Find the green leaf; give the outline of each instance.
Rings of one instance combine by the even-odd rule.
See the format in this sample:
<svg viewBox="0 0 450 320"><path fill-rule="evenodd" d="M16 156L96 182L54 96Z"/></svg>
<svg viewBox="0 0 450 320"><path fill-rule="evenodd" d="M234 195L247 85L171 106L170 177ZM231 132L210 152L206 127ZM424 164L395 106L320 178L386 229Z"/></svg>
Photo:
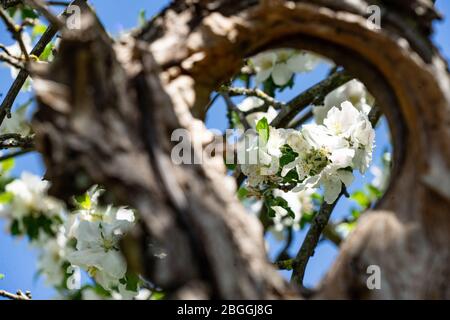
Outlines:
<svg viewBox="0 0 450 320"><path fill-rule="evenodd" d="M280 162L279 163L281 168L290 163L294 161L299 155L299 154L294 151L290 146L286 144L280 148L282 154L280 158Z"/></svg>
<svg viewBox="0 0 450 320"><path fill-rule="evenodd" d="M44 50L40 56L39 59L42 61L47 61L49 60L53 53L53 49L54 45L52 43L48 43L50 44L47 44Z"/></svg>
<svg viewBox="0 0 450 320"><path fill-rule="evenodd" d="M306 225L307 224L311 223L315 215L315 212L303 212L300 221L300 228L303 229Z"/></svg>
<svg viewBox="0 0 450 320"><path fill-rule="evenodd" d="M33 38L41 35L46 31L47 27L46 25L39 23L34 26L32 32L32 36Z"/></svg>
<svg viewBox="0 0 450 320"><path fill-rule="evenodd" d="M126 289L130 291L137 291L139 286L140 280L138 276L134 274L131 273L126 275Z"/></svg>
<svg viewBox="0 0 450 320"><path fill-rule="evenodd" d="M11 202L13 198L13 194L9 192L4 192L0 194L0 204L6 204Z"/></svg>
<svg viewBox="0 0 450 320"><path fill-rule="evenodd" d="M231 113L229 115L230 121L230 125L232 129L235 129L240 127L241 125L242 127L241 121L237 112L235 111L231 111Z"/></svg>
<svg viewBox="0 0 450 320"><path fill-rule="evenodd" d="M351 209L351 213L352 217L356 220L360 218L359 217L361 216L361 210L360 210L353 208Z"/></svg>
<svg viewBox="0 0 450 320"><path fill-rule="evenodd" d="M360 191L357 191L353 193L350 198L360 205L362 208L366 208L369 207L371 202L369 198L364 192Z"/></svg>
<svg viewBox="0 0 450 320"><path fill-rule="evenodd" d="M241 189L240 187L237 193L238 199L241 200L247 197L248 193L248 191L245 187L241 187Z"/></svg>
<svg viewBox="0 0 450 320"><path fill-rule="evenodd" d="M150 299L153 300L160 300L164 299L165 295L163 292L152 292Z"/></svg>
<svg viewBox="0 0 450 320"><path fill-rule="evenodd" d="M146 24L147 21L146 16L146 12L145 10L141 10L139 13L138 18L138 24L141 28L142 27Z"/></svg>
<svg viewBox="0 0 450 320"><path fill-rule="evenodd" d="M21 235L20 225L18 220L14 220L11 224L10 228L10 232L12 236L16 236Z"/></svg>
<svg viewBox="0 0 450 320"><path fill-rule="evenodd" d="M382 192L376 187L371 184L369 184L366 186L370 194L374 199L378 199L382 197Z"/></svg>
<svg viewBox="0 0 450 320"><path fill-rule="evenodd" d="M3 172L8 172L14 168L15 163L14 158L9 158L9 159L2 161L1 162L1 168Z"/></svg>
<svg viewBox="0 0 450 320"><path fill-rule="evenodd" d="M270 129L268 121L266 117L264 117L260 120L259 120L256 126L256 129L260 137L264 143L267 143L269 139Z"/></svg>
<svg viewBox="0 0 450 320"><path fill-rule="evenodd" d="M91 201L90 197L88 193L83 193L85 194L77 196L76 195L75 200L82 209L86 209L86 210L91 208Z"/></svg>
<svg viewBox="0 0 450 320"><path fill-rule="evenodd" d="M276 214L276 212L271 208L275 206L279 206L281 207L287 211L289 216L294 219L295 218L295 214L289 206L288 202L283 198L281 197L267 196L265 199L265 204L267 208L269 217L274 218Z"/></svg>
<svg viewBox="0 0 450 320"><path fill-rule="evenodd" d="M31 19L37 19L39 17L35 12L34 10L28 7L23 7L21 11L21 17L23 20L28 18Z"/></svg>
<svg viewBox="0 0 450 320"><path fill-rule="evenodd" d="M0 273L0 280L4 279L5 277L5 275Z"/></svg>
<svg viewBox="0 0 450 320"><path fill-rule="evenodd" d="M232 163L230 164L225 164L227 169L231 171L234 171L236 168L236 164Z"/></svg>
<svg viewBox="0 0 450 320"><path fill-rule="evenodd" d="M275 91L277 87L273 81L271 76L263 83L263 91L267 94L272 97L275 97Z"/></svg>

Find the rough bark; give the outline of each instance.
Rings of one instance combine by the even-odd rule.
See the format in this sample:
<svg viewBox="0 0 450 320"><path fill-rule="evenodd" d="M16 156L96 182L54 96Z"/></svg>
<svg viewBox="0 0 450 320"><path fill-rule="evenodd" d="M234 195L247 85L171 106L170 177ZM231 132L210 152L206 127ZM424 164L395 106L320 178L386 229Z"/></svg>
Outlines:
<svg viewBox="0 0 450 320"><path fill-rule="evenodd" d="M66 198L93 183L104 184L116 201L137 208L142 218L141 228L123 243L130 265L176 297L217 298L280 298L293 296L292 292L266 260L260 224L252 217L248 216L233 195L234 184L226 177L220 154L209 158L201 165L177 166L170 161L170 134L174 128L186 128L192 135L195 142L194 153L199 156L204 146L213 139L202 123L210 93L239 69L243 58L265 49L286 46L313 50L336 61L367 85L388 118L395 148L393 181L376 211L366 214L355 231L344 243L338 259L321 284L317 298L450 298L450 212L450 85L447 67L428 37L432 20L438 16L429 1L389 1L389 8L383 8L382 29L378 30L366 22L368 5L380 1L283 1L191 0L175 2L145 27L114 45L89 13L83 17L83 29L77 32L64 31L59 57L49 68L35 68L34 75L40 107L34 121L38 148L44 156L54 194ZM370 265L379 265L382 272L382 290L368 290L366 268ZM155 258L160 249L167 253L167 259Z"/></svg>

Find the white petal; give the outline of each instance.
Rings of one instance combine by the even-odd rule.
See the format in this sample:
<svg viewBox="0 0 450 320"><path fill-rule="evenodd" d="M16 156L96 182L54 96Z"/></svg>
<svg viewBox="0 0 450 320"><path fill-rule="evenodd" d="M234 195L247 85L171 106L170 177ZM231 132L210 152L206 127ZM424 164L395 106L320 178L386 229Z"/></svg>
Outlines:
<svg viewBox="0 0 450 320"><path fill-rule="evenodd" d="M287 84L291 78L293 74L293 72L289 69L285 63L281 63L283 64L277 64L274 68L273 72L272 73L272 77L275 84L279 86L283 86Z"/></svg>

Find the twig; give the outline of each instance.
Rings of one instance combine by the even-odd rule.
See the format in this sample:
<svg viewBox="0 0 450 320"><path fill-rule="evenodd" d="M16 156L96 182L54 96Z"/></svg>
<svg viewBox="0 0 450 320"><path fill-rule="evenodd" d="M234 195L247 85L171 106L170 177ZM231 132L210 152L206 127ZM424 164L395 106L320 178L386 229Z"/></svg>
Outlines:
<svg viewBox="0 0 450 320"><path fill-rule="evenodd" d="M16 25L15 21L12 19L4 9L0 7L0 17L4 22L8 30L16 41L17 41L24 56L26 61L30 60L29 59L29 55L26 47L23 41L22 34L22 27Z"/></svg>
<svg viewBox="0 0 450 320"><path fill-rule="evenodd" d="M275 119L271 122L271 126L279 128L286 127L292 119L294 119L297 114L313 103L317 104L319 101L323 100L326 95L337 88L353 79L351 76L344 71L340 71L333 74L324 80L311 87L290 101L285 108L282 109Z"/></svg>
<svg viewBox="0 0 450 320"><path fill-rule="evenodd" d="M298 128L302 125L307 121L313 117L313 113L312 108L311 109L306 112L306 113L296 120L292 121L288 126L290 128Z"/></svg>
<svg viewBox="0 0 450 320"><path fill-rule="evenodd" d="M7 55L0 53L0 61L2 61L20 70L23 70L24 68L24 66L20 63L16 61L18 60L13 59L12 56Z"/></svg>
<svg viewBox="0 0 450 320"><path fill-rule="evenodd" d="M268 105L272 106L276 109L280 109L285 108L286 104L278 101L272 97L261 90L257 89L252 89L226 86L224 85L218 90L221 92L225 92L232 96L251 96L256 97L264 101L266 105ZM256 112L254 109L249 112Z"/></svg>
<svg viewBox="0 0 450 320"><path fill-rule="evenodd" d="M27 70L21 70L9 90L5 98L0 106L0 126L6 116L10 117L11 108L16 98L24 84L29 74ZM42 54L46 47L51 41L58 31L58 27L52 24L50 24L36 45L33 49L30 54L38 57ZM63 15L67 13L64 11Z"/></svg>
<svg viewBox="0 0 450 320"><path fill-rule="evenodd" d="M57 16L52 13L44 2L40 0L24 0L26 4L33 8L39 12L54 26L59 29L63 28L64 26L64 22Z"/></svg>
<svg viewBox="0 0 450 320"><path fill-rule="evenodd" d="M0 162L3 161L8 160L8 159L17 157L28 153L34 151L33 149L24 149L15 152L11 152L5 155L1 156L0 157Z"/></svg>
<svg viewBox="0 0 450 320"><path fill-rule="evenodd" d="M10 133L11 134L6 134L0 135L0 149L19 148L27 149L31 149L34 148L34 137L33 135L29 136L21 136L20 134Z"/></svg>
<svg viewBox="0 0 450 320"><path fill-rule="evenodd" d="M307 264L309 261L310 257L314 255L314 251L319 241L321 235L328 222L332 212L340 198L340 196L331 204L324 202L322 205L318 213L314 218L309 229L300 249L295 258L292 264L293 270L291 282L295 284L302 285L305 272ZM341 196L343 193L341 191Z"/></svg>
<svg viewBox="0 0 450 320"><path fill-rule="evenodd" d="M4 290L0 290L0 296L13 300L32 300L31 294L28 290L25 294L23 292L19 290L16 294L11 293Z"/></svg>
<svg viewBox="0 0 450 320"><path fill-rule="evenodd" d="M222 97L223 97L227 106L227 108L229 112L233 111L237 113L240 121L244 127L244 130L247 130L251 128L251 127L247 120L245 115L234 103L231 99L228 93L222 93Z"/></svg>

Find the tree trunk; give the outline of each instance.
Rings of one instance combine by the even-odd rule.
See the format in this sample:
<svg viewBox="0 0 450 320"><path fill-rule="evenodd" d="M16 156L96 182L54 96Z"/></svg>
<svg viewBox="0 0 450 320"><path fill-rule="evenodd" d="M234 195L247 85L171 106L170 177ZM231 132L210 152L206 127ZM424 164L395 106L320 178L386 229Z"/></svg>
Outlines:
<svg viewBox="0 0 450 320"><path fill-rule="evenodd" d="M395 166L391 185L375 211L366 214L350 237L344 242L340 255L320 286L316 298L450 298L450 85L447 66L429 39L431 21L438 17L429 1L354 1L190 0L175 2L146 26L116 43L112 42L86 7L81 31L65 30L58 57L49 67L34 66L35 87L40 106L34 120L38 149L44 156L53 194L64 199L81 192L94 182L104 185L116 202L136 208L141 216L140 227L122 244L130 266L176 298L288 298L301 296L284 282L267 260L259 221L247 214L234 195L236 185L227 177L221 154L206 156L202 151L214 138L202 121L211 92L238 71L244 58L263 50L278 47L291 47L311 50L333 59L366 84L387 116L393 136ZM202 165L174 165L170 159L172 130L183 127L192 135L194 157L203 157ZM366 267L377 264L381 270L381 290L368 290ZM372 2L382 6L381 30L367 22L368 6ZM158 259L160 251L168 255L165 259Z"/></svg>

